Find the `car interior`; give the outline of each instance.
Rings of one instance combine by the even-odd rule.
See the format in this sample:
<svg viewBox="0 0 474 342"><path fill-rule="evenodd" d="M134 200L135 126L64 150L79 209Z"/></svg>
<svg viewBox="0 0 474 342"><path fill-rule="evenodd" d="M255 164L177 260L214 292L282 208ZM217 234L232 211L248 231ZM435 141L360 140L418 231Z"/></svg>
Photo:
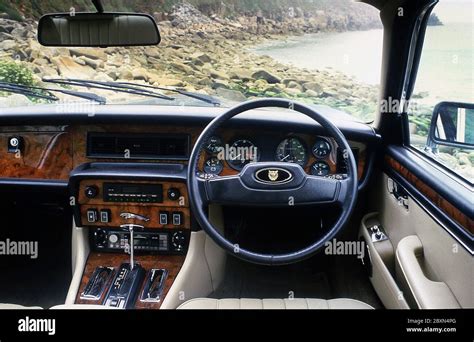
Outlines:
<svg viewBox="0 0 474 342"><path fill-rule="evenodd" d="M412 120L403 104L410 100L423 65L422 55L429 18L438 0L362 0L380 17L383 34L378 102L402 104L397 107L380 105L370 122L358 120L338 108L305 102L296 98L262 95L225 105L214 95L156 83L98 80L90 76L44 78L41 84L29 85L2 81L0 71L0 94L20 94L34 100L32 105L0 107L0 271L0 309L418 309L457 309L474 307L473 285L474 215L472 174L438 160L435 155L457 151L473 162L474 88L470 79L471 98L461 101L445 96L430 111L423 148L414 147ZM31 38L41 51L90 51L83 68L97 60L92 55L119 49L169 46L169 50L182 51L179 34L170 38L152 13L123 12L104 1L90 1L90 10L78 12L43 13ZM119 96L141 96L142 103L121 104L107 103L106 91ZM56 99L75 99L74 106Z"/></svg>

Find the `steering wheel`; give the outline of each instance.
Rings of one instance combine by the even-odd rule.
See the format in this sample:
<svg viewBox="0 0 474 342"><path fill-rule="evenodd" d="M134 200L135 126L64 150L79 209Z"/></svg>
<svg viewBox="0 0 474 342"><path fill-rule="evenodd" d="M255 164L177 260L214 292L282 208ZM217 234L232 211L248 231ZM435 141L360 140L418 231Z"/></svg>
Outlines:
<svg viewBox="0 0 474 342"><path fill-rule="evenodd" d="M222 248L232 255L249 262L267 265L280 265L298 262L313 255L338 233L349 219L356 202L358 187L356 163L350 147L342 132L330 121L310 107L290 100L273 98L248 101L233 107L210 122L198 138L190 157L187 178L190 205L197 221L207 234ZM199 176L198 165L203 146L222 124L237 115L250 110L265 107L274 107L291 109L306 115L320 124L335 140L342 152L343 159L347 166L347 178L335 179L308 175L299 164L280 162L257 162L246 164L238 175L204 178ZM333 204L340 207L341 214L326 234L305 248L282 254L265 254L244 249L230 241L214 227L208 218L206 209L209 204L260 206L272 207Z"/></svg>

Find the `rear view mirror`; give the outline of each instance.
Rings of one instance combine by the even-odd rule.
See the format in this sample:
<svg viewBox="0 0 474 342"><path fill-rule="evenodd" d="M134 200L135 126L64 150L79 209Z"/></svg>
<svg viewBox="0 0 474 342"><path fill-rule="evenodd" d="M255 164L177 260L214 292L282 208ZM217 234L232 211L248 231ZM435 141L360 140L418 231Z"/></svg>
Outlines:
<svg viewBox="0 0 474 342"><path fill-rule="evenodd" d="M77 13L73 15L69 13L62 13L58 14L49 14L42 17L39 22L38 29L38 39L39 43L45 46L66 47L103 47L156 45L160 43L161 39L155 20L150 16L146 14L106 13Z"/></svg>
<svg viewBox="0 0 474 342"><path fill-rule="evenodd" d="M470 149L474 149L474 104L447 102L441 102L435 107L431 122L430 130L428 138L428 146L443 145Z"/></svg>

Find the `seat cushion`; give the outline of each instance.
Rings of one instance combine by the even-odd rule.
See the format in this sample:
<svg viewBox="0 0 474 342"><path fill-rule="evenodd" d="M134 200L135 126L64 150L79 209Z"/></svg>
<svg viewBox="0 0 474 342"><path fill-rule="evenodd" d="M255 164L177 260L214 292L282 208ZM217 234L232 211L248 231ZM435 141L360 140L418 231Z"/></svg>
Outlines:
<svg viewBox="0 0 474 342"><path fill-rule="evenodd" d="M332 299L328 300L320 299L303 298L295 299L248 299L244 298L240 299L223 299L197 298L188 301L179 306L178 309L374 309L369 305L357 300L343 298L339 299Z"/></svg>
<svg viewBox="0 0 474 342"><path fill-rule="evenodd" d="M28 307L20 305L14 304L4 304L0 303L0 310L42 310L43 308L36 306Z"/></svg>

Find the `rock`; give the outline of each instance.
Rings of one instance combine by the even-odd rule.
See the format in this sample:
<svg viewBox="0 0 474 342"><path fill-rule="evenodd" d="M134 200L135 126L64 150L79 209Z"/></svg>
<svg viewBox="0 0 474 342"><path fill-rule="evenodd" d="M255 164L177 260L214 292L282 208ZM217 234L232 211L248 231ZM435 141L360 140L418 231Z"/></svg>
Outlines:
<svg viewBox="0 0 474 342"><path fill-rule="evenodd" d="M153 84L156 84L161 86L180 87L184 86L184 83L180 80L175 79L171 78L153 77L152 75L150 78L150 83L153 82Z"/></svg>
<svg viewBox="0 0 474 342"><path fill-rule="evenodd" d="M0 19L9 19L9 17L8 13L3 12L1 13L0 14Z"/></svg>
<svg viewBox="0 0 474 342"><path fill-rule="evenodd" d="M246 100L246 97L240 92L239 91L222 88L218 88L217 91L216 90L218 96L229 100L238 102L242 102Z"/></svg>
<svg viewBox="0 0 474 342"><path fill-rule="evenodd" d="M127 68L123 68L125 69L121 69L119 73L118 78L126 80L132 80L134 79L134 75L133 75L132 71Z"/></svg>
<svg viewBox="0 0 474 342"><path fill-rule="evenodd" d="M252 75L253 78L258 80L259 79L265 80L266 81L271 84L281 83L280 82L282 81L278 77L265 70L262 69L255 72Z"/></svg>
<svg viewBox="0 0 474 342"><path fill-rule="evenodd" d="M214 80L211 85L212 89L225 88L229 88L229 83L227 81L223 80Z"/></svg>
<svg viewBox="0 0 474 342"><path fill-rule="evenodd" d="M88 58L88 57L83 56L79 58L80 60L84 61L85 64L95 69L103 68L104 66L104 62L101 60Z"/></svg>
<svg viewBox="0 0 474 342"><path fill-rule="evenodd" d="M212 61L211 57L208 57L210 56L204 53L198 52L196 53L195 53L190 56L192 60L193 59L196 59L203 63L211 63Z"/></svg>
<svg viewBox="0 0 474 342"><path fill-rule="evenodd" d="M0 50L13 50L17 48L18 47L18 43L16 41L12 40L6 40L1 42L0 43Z"/></svg>
<svg viewBox="0 0 474 342"><path fill-rule="evenodd" d="M133 79L135 80L139 80L148 81L149 78L147 70L144 68L137 68L132 70Z"/></svg>
<svg viewBox="0 0 474 342"><path fill-rule="evenodd" d="M319 97L320 95L321 94L310 89L309 89L305 91L305 94L310 97Z"/></svg>
<svg viewBox="0 0 474 342"><path fill-rule="evenodd" d="M181 72L188 74L193 73L193 69L190 67L182 63L178 62L172 62L171 65L173 68Z"/></svg>
<svg viewBox="0 0 474 342"><path fill-rule="evenodd" d="M288 88L283 91L289 95L293 96L297 96L301 94L302 94L300 90L292 88Z"/></svg>
<svg viewBox="0 0 474 342"><path fill-rule="evenodd" d="M26 29L22 28L15 28L9 33L16 38L26 38L28 33L28 31Z"/></svg>
<svg viewBox="0 0 474 342"><path fill-rule="evenodd" d="M145 49L145 55L148 57L158 58L162 55L161 54L158 48L149 48Z"/></svg>
<svg viewBox="0 0 474 342"><path fill-rule="evenodd" d="M217 79L224 80L228 80L230 79L229 76L222 72L217 71L212 69L213 70L209 70L209 74L212 78Z"/></svg>
<svg viewBox="0 0 474 342"><path fill-rule="evenodd" d="M118 74L116 70L108 70L106 73L107 76L110 77L113 81L117 80L119 75Z"/></svg>
<svg viewBox="0 0 474 342"><path fill-rule="evenodd" d="M81 79L93 77L95 73L94 69L93 69L88 66L84 66L80 65L74 61L72 57L66 56L53 57L53 63L57 68L60 75L66 78L79 78Z"/></svg>
<svg viewBox="0 0 474 342"><path fill-rule="evenodd" d="M14 38L13 36L8 33L4 32L3 33L0 29L0 42L7 40L13 40Z"/></svg>
<svg viewBox="0 0 474 342"><path fill-rule="evenodd" d="M468 159L470 160L471 164L473 164L474 166L474 151L470 152L468 155Z"/></svg>
<svg viewBox="0 0 474 342"><path fill-rule="evenodd" d="M102 82L112 82L115 80L103 72L99 72L94 76L94 80Z"/></svg>
<svg viewBox="0 0 474 342"><path fill-rule="evenodd" d="M229 73L229 77L232 79L237 79L241 80L245 82L249 82L249 81L253 80L251 72L245 69L232 69Z"/></svg>
<svg viewBox="0 0 474 342"><path fill-rule="evenodd" d="M316 93L320 94L323 92L323 88L319 83L313 82L307 82L303 84L304 89L306 90L310 90Z"/></svg>
<svg viewBox="0 0 474 342"><path fill-rule="evenodd" d="M71 55L79 57L82 56L93 59L96 59L107 60L107 55L103 50L96 48L71 48L70 51Z"/></svg>
<svg viewBox="0 0 474 342"><path fill-rule="evenodd" d="M287 88L296 89L297 89L301 92L303 91L303 87L298 83L294 81L290 81L287 86Z"/></svg>

